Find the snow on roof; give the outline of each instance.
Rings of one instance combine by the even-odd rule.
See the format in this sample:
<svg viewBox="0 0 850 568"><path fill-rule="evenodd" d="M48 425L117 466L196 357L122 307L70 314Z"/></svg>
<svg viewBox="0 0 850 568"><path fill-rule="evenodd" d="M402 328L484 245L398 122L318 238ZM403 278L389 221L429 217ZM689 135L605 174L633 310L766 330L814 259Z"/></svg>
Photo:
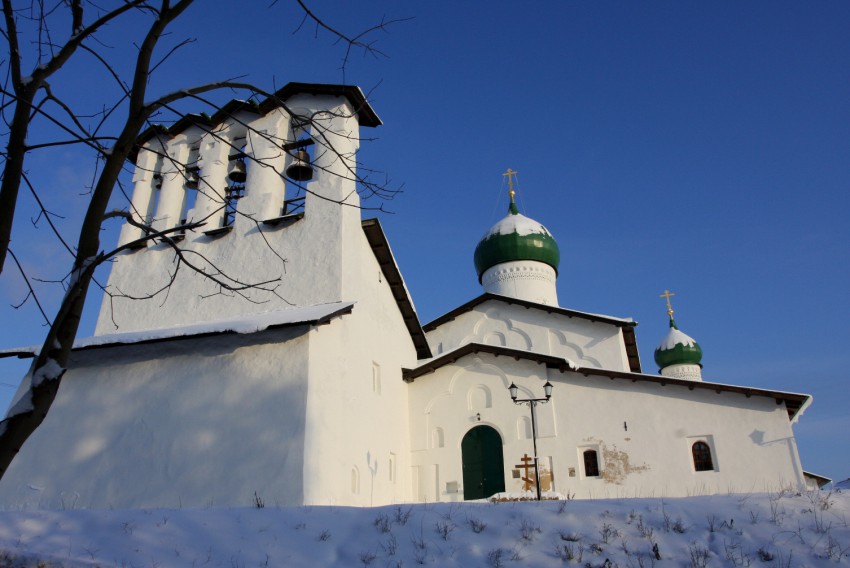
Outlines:
<svg viewBox="0 0 850 568"><path fill-rule="evenodd" d="M497 234L504 235L509 235L515 233L521 236L533 234L543 234L551 236L550 232L540 223L521 214L517 213L508 215L491 227L481 240L485 240L490 237Z"/></svg>
<svg viewBox="0 0 850 568"><path fill-rule="evenodd" d="M673 349L677 344L681 344L687 347L692 347L696 345L695 340L686 334L675 328L671 327L667 335L658 346L657 350L661 350L664 351Z"/></svg>
<svg viewBox="0 0 850 568"><path fill-rule="evenodd" d="M293 308L193 324L128 332L99 335L79 340L74 343L73 349L82 349L120 344L132 344L203 335L231 333L248 334L276 327L292 325L322 323L337 316L351 311L355 302L336 302L325 304ZM19 348L0 350L0 357L36 355L42 346L28 346Z"/></svg>

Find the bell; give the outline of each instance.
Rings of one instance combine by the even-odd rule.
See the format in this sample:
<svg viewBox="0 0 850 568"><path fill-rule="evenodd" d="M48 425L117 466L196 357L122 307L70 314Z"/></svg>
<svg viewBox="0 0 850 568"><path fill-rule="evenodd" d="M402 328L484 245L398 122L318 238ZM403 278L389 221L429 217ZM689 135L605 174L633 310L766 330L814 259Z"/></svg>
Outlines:
<svg viewBox="0 0 850 568"><path fill-rule="evenodd" d="M246 166L243 158L237 158L230 161L228 171L228 178L231 182L239 184L246 182Z"/></svg>
<svg viewBox="0 0 850 568"><path fill-rule="evenodd" d="M310 163L310 158L308 153L304 150L298 150L295 157L294 161L287 167L286 172L287 177L294 181L307 181L313 178L313 169Z"/></svg>
<svg viewBox="0 0 850 568"><path fill-rule="evenodd" d="M188 168L186 172L186 181L185 186L191 189L198 189L200 180L199 172L199 168Z"/></svg>

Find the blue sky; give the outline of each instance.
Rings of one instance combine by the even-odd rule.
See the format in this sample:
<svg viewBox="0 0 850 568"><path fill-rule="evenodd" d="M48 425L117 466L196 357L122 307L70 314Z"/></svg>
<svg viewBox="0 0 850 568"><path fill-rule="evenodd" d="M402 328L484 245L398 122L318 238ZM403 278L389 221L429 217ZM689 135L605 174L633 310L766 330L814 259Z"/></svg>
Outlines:
<svg viewBox="0 0 850 568"><path fill-rule="evenodd" d="M850 309L850 104L850 33L850 4L843 2L793 3L781 2L548 2L323 2L315 7L332 24L354 32L386 18L416 17L374 35L388 59L354 55L343 76L339 68L342 51L327 35L298 27L297 10L289 3L241 3L237 14L229 1L206 0L191 8L169 42L198 38L162 66L151 87L155 93L237 75L270 90L291 81L359 84L386 124L365 134L379 139L363 145L361 161L385 171L404 192L382 206L393 214L379 214L423 323L480 294L472 262L475 243L505 212L507 203L501 174L509 167L519 171L519 208L551 229L562 250L558 297L563 307L634 318L644 371L656 372L651 353L667 329L663 289L673 290L677 323L703 346L705 380L814 394L814 403L795 428L804 468L838 479L850 478L850 390L846 386L850 357L844 336ZM90 164L69 147L32 157L29 168L64 219L57 221L70 237L83 209ZM10 265L0 277L0 346L38 343L44 331L33 308L11 309L24 295L19 276ZM26 214L18 218L13 245L36 276L57 278L69 263L43 228L34 229ZM107 88L90 62L85 60L52 82L82 109L95 109ZM121 62L139 25L132 22L104 33L107 56ZM10 398L24 369L16 362L0 361L0 405ZM46 303L54 306L62 290L41 286ZM80 335L90 335L94 320L88 317ZM100 298L91 297L88 308L94 313Z"/></svg>

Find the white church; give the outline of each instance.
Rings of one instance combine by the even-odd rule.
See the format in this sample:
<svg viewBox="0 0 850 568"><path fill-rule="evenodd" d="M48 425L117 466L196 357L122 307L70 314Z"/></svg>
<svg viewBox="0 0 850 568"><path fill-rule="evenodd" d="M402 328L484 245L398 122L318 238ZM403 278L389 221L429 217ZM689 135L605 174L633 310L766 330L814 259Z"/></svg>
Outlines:
<svg viewBox="0 0 850 568"><path fill-rule="evenodd" d="M127 223L118 245L133 244L114 262L94 336L79 340L53 406L0 481L0 508L99 508L250 506L257 497L269 505L378 505L407 502L452 502L523 492L580 498L676 496L798 488L806 485L792 426L811 402L809 395L702 381L700 346L676 327L670 307L670 331L654 354L660 374L641 365L632 320L561 308L556 295L559 247L547 228L517 211L512 190L505 217L483 234L473 258L483 293L423 326L378 220L361 218L355 171L360 128L376 128L381 122L358 87L291 83L260 105L232 102L213 116L192 116L142 136L136 162L131 213L158 232L204 218L205 226L173 235L183 258L162 238L140 243L144 230ZM260 287L228 292L216 282L217 271ZM2 355L32 356L32 349L7 349ZM212 279L190 270L187 263L206 269Z"/></svg>

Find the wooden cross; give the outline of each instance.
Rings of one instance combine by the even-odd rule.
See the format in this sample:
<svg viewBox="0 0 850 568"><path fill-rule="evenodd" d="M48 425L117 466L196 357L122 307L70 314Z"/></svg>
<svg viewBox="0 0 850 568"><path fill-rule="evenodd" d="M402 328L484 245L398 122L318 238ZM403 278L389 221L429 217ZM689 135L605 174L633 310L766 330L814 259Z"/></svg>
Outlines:
<svg viewBox="0 0 850 568"><path fill-rule="evenodd" d="M526 491L530 491L531 489L532 483L536 483L536 478L533 482L530 476L529 470L534 468L533 460L534 459L526 454L525 453L521 459L521 461L524 463L515 465L514 467L526 470L525 471L525 476L521 478L525 483L523 490Z"/></svg>
<svg viewBox="0 0 850 568"><path fill-rule="evenodd" d="M670 292L670 291L665 289L664 293L659 296L666 299L667 307L667 313L672 321L674 312L670 301L670 297L675 296L675 294Z"/></svg>

